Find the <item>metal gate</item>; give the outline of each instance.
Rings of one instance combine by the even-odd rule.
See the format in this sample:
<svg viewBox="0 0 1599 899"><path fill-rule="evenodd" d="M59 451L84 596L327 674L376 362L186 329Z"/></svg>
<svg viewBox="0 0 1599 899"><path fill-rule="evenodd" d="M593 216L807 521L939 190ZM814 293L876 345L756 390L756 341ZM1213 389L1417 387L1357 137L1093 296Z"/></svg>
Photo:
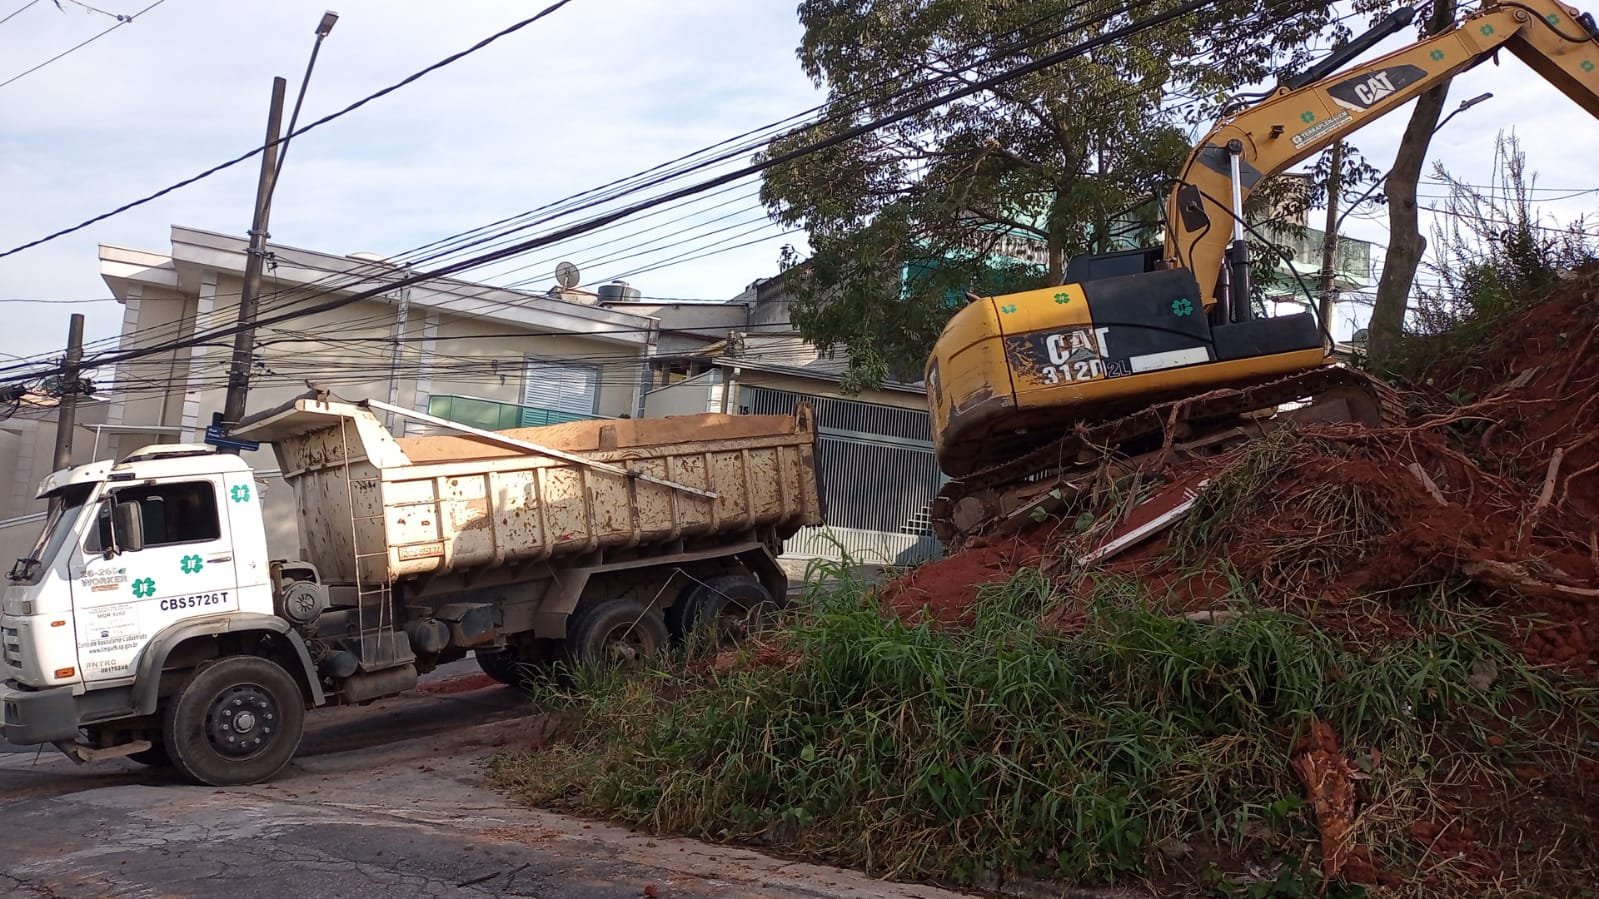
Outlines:
<svg viewBox="0 0 1599 899"><path fill-rule="evenodd" d="M824 526L803 529L784 544L785 555L839 559L847 556L854 562L891 565L913 564L935 556L942 550L931 529L927 505L945 480L935 461L927 412L844 399L812 396L777 389L739 385L739 406L748 414L791 414L798 402L809 402L816 411L817 432L816 465L827 516Z"/></svg>

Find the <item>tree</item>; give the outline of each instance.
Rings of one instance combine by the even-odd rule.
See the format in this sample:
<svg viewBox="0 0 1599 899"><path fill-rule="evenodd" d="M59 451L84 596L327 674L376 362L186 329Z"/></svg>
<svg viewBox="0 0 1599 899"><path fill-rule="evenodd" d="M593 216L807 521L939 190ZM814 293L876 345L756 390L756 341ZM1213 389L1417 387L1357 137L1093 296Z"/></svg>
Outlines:
<svg viewBox="0 0 1599 899"><path fill-rule="evenodd" d="M1532 204L1536 175L1526 170L1526 157L1517 138L1500 133L1496 142L1494 183L1484 188L1464 183L1436 162L1433 171L1449 192L1438 223L1432 229L1432 255L1423 265L1437 286L1418 288L1409 331L1422 336L1454 334L1457 343L1472 343L1505 316L1542 299L1564 276L1599 257L1599 238L1581 217L1561 227Z"/></svg>
<svg viewBox="0 0 1599 899"><path fill-rule="evenodd" d="M1444 81L1418 97L1398 148L1394 164L1385 182L1389 211L1389 239L1369 326L1367 353L1375 366L1387 365L1401 337L1412 287L1427 243L1420 234L1417 204L1417 187L1432 135L1437 126L1447 98L1449 82ZM1423 25L1423 35L1435 34L1452 26L1456 9L1456 0L1434 0Z"/></svg>
<svg viewBox="0 0 1599 899"><path fill-rule="evenodd" d="M1213 113L1223 92L1304 60L1279 48L1297 46L1331 22L1326 4L1289 0L1268 4L1269 14L1242 0L1228 0L1195 17L1122 41L768 170L761 195L776 221L806 227L813 255L787 274L795 326L824 353L840 347L850 354L848 388L919 377L926 353L965 292L996 293L1059 283L1070 255L1106 248L1117 227L1156 226L1160 198L1190 147L1182 121ZM775 156L1066 47L1128 20L1123 10L1090 27L1062 28L1100 11L1125 9L1107 0L802 0L798 14L806 32L797 55L807 74L830 92L821 120L775 139L766 152ZM1174 0L1157 0L1140 8L1141 18L1174 5ZM1039 248L1033 259L1015 249L1018 242ZM1177 88L1187 93L1187 103L1172 103Z"/></svg>

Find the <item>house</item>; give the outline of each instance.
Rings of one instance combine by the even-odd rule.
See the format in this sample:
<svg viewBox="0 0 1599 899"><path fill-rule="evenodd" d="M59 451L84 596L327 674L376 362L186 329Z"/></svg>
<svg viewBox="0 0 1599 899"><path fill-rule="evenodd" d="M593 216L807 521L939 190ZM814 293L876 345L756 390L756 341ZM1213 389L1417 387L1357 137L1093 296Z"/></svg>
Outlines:
<svg viewBox="0 0 1599 899"><path fill-rule="evenodd" d="M380 399L397 406L483 427L519 427L590 417L638 415L647 388L645 359L654 353L659 323L652 317L600 306L598 294L558 289L551 295L503 289L455 279L431 279L331 310L270 324L272 316L394 283L410 271L371 255L341 255L270 244L262 284L256 354L247 410L268 409L306 391L309 382L343 397ZM174 226L164 252L103 245L100 250L101 275L124 309L118 351L165 346L236 322L248 239ZM212 414L223 409L231 355L231 335L146 355L96 375L113 385L78 414L80 426L99 426L75 440L75 462L118 456L149 443L201 443ZM26 519L44 509L30 494L52 467L53 413L9 424L13 433L0 436L0 461L15 460L10 502L0 529L0 549L24 555L38 525ZM277 475L275 457L267 447L243 454L260 475L273 554L298 555L291 495ZM418 423L392 414L387 425L398 434L416 433Z"/></svg>

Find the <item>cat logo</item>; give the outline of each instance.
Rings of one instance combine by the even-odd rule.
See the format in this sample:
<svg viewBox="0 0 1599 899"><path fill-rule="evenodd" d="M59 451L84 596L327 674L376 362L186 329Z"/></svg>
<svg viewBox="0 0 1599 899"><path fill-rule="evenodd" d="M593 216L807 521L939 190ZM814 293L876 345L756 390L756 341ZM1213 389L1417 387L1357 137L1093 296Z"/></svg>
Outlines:
<svg viewBox="0 0 1599 899"><path fill-rule="evenodd" d="M1393 93L1395 89L1385 73L1379 72L1362 84L1354 85L1354 91L1363 106L1369 107L1381 99Z"/></svg>
<svg viewBox="0 0 1599 899"><path fill-rule="evenodd" d="M1328 88L1328 93L1335 102L1349 110L1367 110L1400 90L1426 77L1426 72L1417 66L1409 65L1398 65L1389 67L1370 74L1351 79Z"/></svg>

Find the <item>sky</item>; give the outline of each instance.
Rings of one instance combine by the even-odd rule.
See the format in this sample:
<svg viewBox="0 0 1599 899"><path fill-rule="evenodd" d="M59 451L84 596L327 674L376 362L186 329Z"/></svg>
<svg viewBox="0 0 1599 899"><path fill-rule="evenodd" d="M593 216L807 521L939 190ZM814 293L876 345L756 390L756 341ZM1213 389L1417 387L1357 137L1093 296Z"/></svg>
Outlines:
<svg viewBox="0 0 1599 899"><path fill-rule="evenodd" d="M391 254L589 189L807 110L822 99L794 59L800 36L793 0L573 0L558 13L291 143L275 197L270 230L273 242L328 252ZM300 1L165 0L127 25L0 90L0 251L100 213L260 145L273 75L288 78L291 104L326 4ZM485 280L543 290L559 258L577 262L589 287L638 267L762 238L761 242L627 276L646 297L723 300L776 271L779 247L804 239L762 229L753 184L705 199L701 207L722 233L668 248L669 217L628 223L528 258L473 274ZM1543 198L1590 191L1540 206L1559 222L1599 207L1599 175L1590 164L1599 124L1509 55L1457 78L1448 104L1490 90L1495 98L1454 118L1434 141L1432 157L1474 184L1490 181L1495 135L1512 127L1521 138ZM301 114L302 124L359 99L530 14L543 4L486 0L448 5L418 0L334 0L340 20L321 50ZM242 235L248 227L258 165L252 160L160 200L0 262L0 299L83 300L109 297L97 263L100 243L166 252L171 224ZM40 0L0 25L0 82L116 24L114 19L67 0ZM121 325L118 303L1 303L0 354L26 356L60 349L71 311L87 314L87 340L111 337ZM1409 106L1358 133L1354 142L1379 169L1389 166ZM1384 223L1355 215L1344 228L1351 236L1386 243ZM92 0L100 10L132 15L152 1ZM24 6L27 0L0 0L0 18ZM1366 58L1411 40L1409 33L1389 40Z"/></svg>

